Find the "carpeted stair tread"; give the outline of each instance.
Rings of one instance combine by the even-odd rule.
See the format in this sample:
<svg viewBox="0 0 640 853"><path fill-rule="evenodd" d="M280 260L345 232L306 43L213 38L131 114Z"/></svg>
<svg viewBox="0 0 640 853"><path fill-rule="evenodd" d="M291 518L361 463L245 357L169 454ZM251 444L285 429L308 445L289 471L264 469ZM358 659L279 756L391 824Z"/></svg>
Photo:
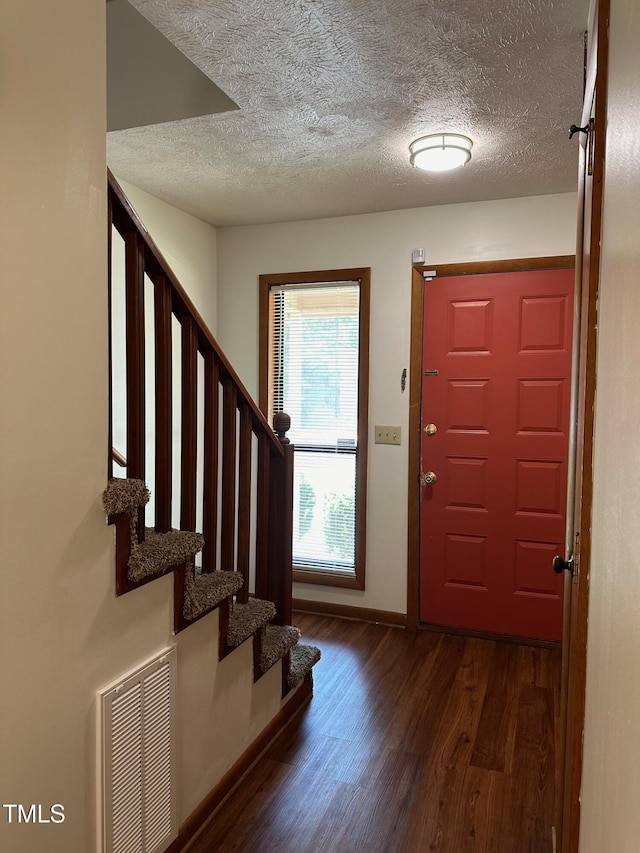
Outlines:
<svg viewBox="0 0 640 853"><path fill-rule="evenodd" d="M253 598L245 604L235 602L230 610L229 625L227 636L227 645L233 648L237 647L258 630L266 625L269 620L275 616L276 610L275 605L269 601Z"/></svg>
<svg viewBox="0 0 640 853"><path fill-rule="evenodd" d="M297 686L312 668L321 659L321 653L320 649L311 645L297 644L290 651L290 666L287 678L288 687L292 689Z"/></svg>
<svg viewBox="0 0 640 853"><path fill-rule="evenodd" d="M300 637L300 630L291 626L285 626L267 625L263 634L260 662L260 670L263 674L268 670L279 660L285 656L298 641Z"/></svg>
<svg viewBox="0 0 640 853"><path fill-rule="evenodd" d="M150 493L145 483L138 479L131 479L115 478L110 480L102 496L103 504L106 514L110 516L124 513L131 514L140 507L146 505L150 498Z"/></svg>
<svg viewBox="0 0 640 853"><path fill-rule="evenodd" d="M209 573L196 572L195 577L192 571L188 570L185 574L185 593L183 611L184 619L193 620L202 614L212 609L226 598L235 594L243 586L243 576L237 572L216 571Z"/></svg>
<svg viewBox="0 0 640 853"><path fill-rule="evenodd" d="M138 581L176 565L180 565L191 560L204 547L204 539L201 534L194 532L177 530L173 529L165 533L159 533L151 528L147 528L145 534L145 541L141 543L133 542L131 555L128 565L128 574L131 581Z"/></svg>

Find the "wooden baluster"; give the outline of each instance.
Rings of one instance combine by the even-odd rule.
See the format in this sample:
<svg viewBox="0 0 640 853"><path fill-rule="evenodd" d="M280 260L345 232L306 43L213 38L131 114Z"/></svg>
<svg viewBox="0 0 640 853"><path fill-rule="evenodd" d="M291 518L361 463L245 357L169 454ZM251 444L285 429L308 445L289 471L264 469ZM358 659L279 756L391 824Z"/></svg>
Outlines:
<svg viewBox="0 0 640 853"><path fill-rule="evenodd" d="M137 232L130 231L125 234L126 292L126 350L127 412L127 477L145 480L145 335L144 312L144 248L142 240ZM144 508L140 508L138 515L137 533L139 541L143 541L145 532L144 515Z"/></svg>
<svg viewBox="0 0 640 853"><path fill-rule="evenodd" d="M235 570L234 560L235 518L236 509L235 505L236 483L236 422L237 398L235 386L231 379L226 378L223 382L223 440L222 485L221 541L221 566L223 570L230 571Z"/></svg>
<svg viewBox="0 0 640 853"><path fill-rule="evenodd" d="M268 548L269 536L269 500L270 450L267 435L262 432L258 436L257 502L256 533L256 568L255 591L256 597L264 599L268 598L268 578L269 556Z"/></svg>
<svg viewBox="0 0 640 853"><path fill-rule="evenodd" d="M238 477L238 501L237 570L243 575L244 585L238 594L238 601L247 602L249 594L250 531L251 487L252 437L253 436L251 415L248 406L243 405L240 410L239 472Z"/></svg>
<svg viewBox="0 0 640 853"><path fill-rule="evenodd" d="M182 331L182 421L181 462L181 502L180 525L183 530L195 530L196 514L196 476L197 454L197 357L198 349L196 324L192 317L188 316L181 319Z"/></svg>
<svg viewBox="0 0 640 853"><path fill-rule="evenodd" d="M246 390L155 245L141 225L113 176L109 173L109 222L124 237L126 276L126 335L127 475L133 478L145 479L145 270L148 266L154 282L155 324L156 424L155 467L156 527L161 531L171 525L172 439L172 311L182 322L182 374L181 526L190 530L195 528L198 408L197 393L198 351L205 353L205 417L204 492L205 570L212 571L218 567L217 543L220 532L222 568L236 570L236 548L243 573L246 577L248 562L247 552L250 535L251 434L255 426L258 439L258 482L256 530L256 589L268 589L268 568L273 564L277 570L272 586L286 621L291 595L292 479L292 448L283 455L260 410L247 395ZM219 512L219 382L223 375L223 438L221 526L217 520ZM242 408L240 441L243 461L238 466L236 417L239 397ZM141 508L137 521L139 542L144 539L144 512ZM110 455L115 452L109 442L109 475L113 473ZM286 444L285 429L280 436ZM241 508L236 509L236 495Z"/></svg>
<svg viewBox="0 0 640 853"><path fill-rule="evenodd" d="M171 291L165 276L159 276L154 283L155 327L155 421L156 436L155 457L155 525L158 532L167 532L171 525L172 476L172 326Z"/></svg>
<svg viewBox="0 0 640 853"><path fill-rule="evenodd" d="M209 351L205 354L204 449L204 488L203 533L205 541L203 552L203 572L211 572L216 570L218 498L219 396L219 363L214 351Z"/></svg>
<svg viewBox="0 0 640 853"><path fill-rule="evenodd" d="M290 425L290 416L281 412L274 415L273 423L275 432L283 447L284 458L274 455L271 461L269 484L269 549L268 598L276 604L277 614L274 621L281 625L290 624L292 616L292 569L294 449L286 435Z"/></svg>

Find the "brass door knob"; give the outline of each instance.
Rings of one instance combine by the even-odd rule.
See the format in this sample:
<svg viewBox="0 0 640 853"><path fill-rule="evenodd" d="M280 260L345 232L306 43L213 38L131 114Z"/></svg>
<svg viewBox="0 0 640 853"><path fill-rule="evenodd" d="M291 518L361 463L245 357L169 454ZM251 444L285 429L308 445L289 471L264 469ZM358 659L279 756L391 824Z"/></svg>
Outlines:
<svg viewBox="0 0 640 853"><path fill-rule="evenodd" d="M431 485L436 484L437 480L437 476L434 472L430 471L423 474L422 480L424 485Z"/></svg>
<svg viewBox="0 0 640 853"><path fill-rule="evenodd" d="M437 432L437 427L435 424L431 423L427 424L424 428L424 432L429 436L434 436Z"/></svg>

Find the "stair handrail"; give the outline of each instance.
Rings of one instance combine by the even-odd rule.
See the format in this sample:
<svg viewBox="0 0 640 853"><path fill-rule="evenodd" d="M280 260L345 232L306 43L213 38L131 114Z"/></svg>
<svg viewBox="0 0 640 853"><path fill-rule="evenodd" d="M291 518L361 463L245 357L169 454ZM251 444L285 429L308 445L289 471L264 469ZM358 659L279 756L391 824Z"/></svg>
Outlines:
<svg viewBox="0 0 640 853"><path fill-rule="evenodd" d="M121 468L127 468L127 461L125 456L116 448L112 446L111 449L111 459L118 464Z"/></svg>
<svg viewBox="0 0 640 853"><path fill-rule="evenodd" d="M211 332L150 234L112 173L108 168L108 183L112 196L114 222L123 215L134 225L154 263L166 277L177 301L182 304L183 312L193 318L198 328L198 335L204 339L216 354L224 371L236 386L244 402L250 407L256 427L261 428L269 438L275 451L283 454L282 447L262 411L258 406L231 365L215 337Z"/></svg>
<svg viewBox="0 0 640 853"><path fill-rule="evenodd" d="M218 533L218 436L222 435L221 515L220 560L226 569L232 562L246 580L239 601L248 599L252 433L258 439L255 595L275 601L279 625L291 622L293 477L293 449L285 434L290 422L286 414L278 420L278 437L252 398L110 170L108 170L110 350L111 346L111 242L112 224L125 241L126 293L127 478L145 480L145 364L144 283L145 273L154 285L156 382L155 397L156 424L155 453L156 481L154 491L156 509L155 528L160 533L170 530L172 459L172 315L181 322L182 368L181 384L182 416L180 529L196 530L196 490L198 353L204 358L205 385L204 414L204 529L203 572L210 572L216 569ZM108 477L113 478L112 403L110 398ZM144 509L140 508L137 521L138 541L143 541L145 533ZM117 590L124 593L135 586L126 582L126 569ZM220 401L223 413L221 431L218 416Z"/></svg>

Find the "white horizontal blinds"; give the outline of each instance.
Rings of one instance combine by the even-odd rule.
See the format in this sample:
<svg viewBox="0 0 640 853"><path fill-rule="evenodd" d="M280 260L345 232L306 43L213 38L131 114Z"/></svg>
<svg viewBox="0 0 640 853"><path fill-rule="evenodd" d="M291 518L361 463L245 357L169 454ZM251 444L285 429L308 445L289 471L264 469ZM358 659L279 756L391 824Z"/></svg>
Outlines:
<svg viewBox="0 0 640 853"><path fill-rule="evenodd" d="M317 286L286 286L273 292L275 303L273 337L273 411L284 410L291 418L290 440L295 444L336 446L347 443L356 446L357 438L359 299L359 286L350 282Z"/></svg>
<svg viewBox="0 0 640 853"><path fill-rule="evenodd" d="M296 568L320 571L355 572L356 491L355 486L356 454L302 451L296 448L294 475L293 563Z"/></svg>
<svg viewBox="0 0 640 853"><path fill-rule="evenodd" d="M294 566L302 568L351 572L355 571L356 467L358 425L359 321L360 293L359 284L351 282L307 285L286 285L272 290L272 403L274 411L284 410L291 416L290 439L295 447L294 514Z"/></svg>

